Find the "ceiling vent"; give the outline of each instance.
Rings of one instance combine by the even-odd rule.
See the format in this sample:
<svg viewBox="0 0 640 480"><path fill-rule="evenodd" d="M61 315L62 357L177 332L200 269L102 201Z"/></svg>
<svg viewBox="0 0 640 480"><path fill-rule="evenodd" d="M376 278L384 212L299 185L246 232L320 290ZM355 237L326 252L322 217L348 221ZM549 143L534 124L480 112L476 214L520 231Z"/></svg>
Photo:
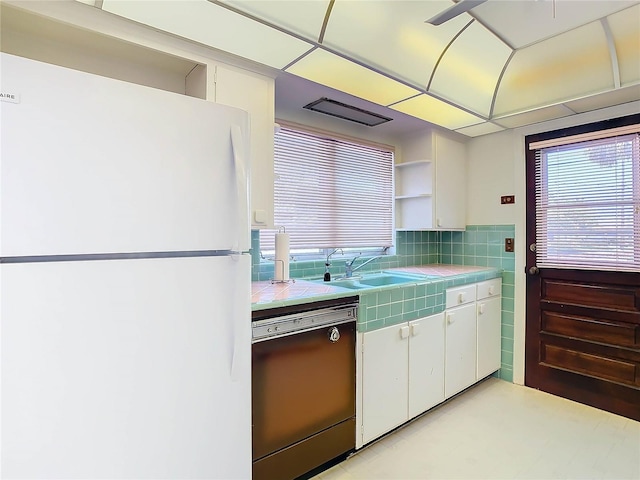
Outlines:
<svg viewBox="0 0 640 480"><path fill-rule="evenodd" d="M327 98L322 98L304 106L303 108L333 116L346 120L369 126L375 126L392 120L392 118L387 117L371 112Z"/></svg>

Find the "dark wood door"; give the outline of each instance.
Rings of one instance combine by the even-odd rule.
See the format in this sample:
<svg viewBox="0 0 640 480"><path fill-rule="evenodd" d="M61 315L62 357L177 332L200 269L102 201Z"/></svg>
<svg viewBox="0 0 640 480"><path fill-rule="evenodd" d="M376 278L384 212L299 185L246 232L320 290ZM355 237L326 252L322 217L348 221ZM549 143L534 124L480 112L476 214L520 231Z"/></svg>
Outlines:
<svg viewBox="0 0 640 480"><path fill-rule="evenodd" d="M534 247L527 250L527 263L525 373L525 385L640 421L640 274L631 272L600 271L559 268L537 268ZM527 246L536 243L535 155L527 149ZM527 143L549 138L553 135L562 136L584 133L591 130L615 127L617 122L595 125L590 125L565 131L527 137Z"/></svg>

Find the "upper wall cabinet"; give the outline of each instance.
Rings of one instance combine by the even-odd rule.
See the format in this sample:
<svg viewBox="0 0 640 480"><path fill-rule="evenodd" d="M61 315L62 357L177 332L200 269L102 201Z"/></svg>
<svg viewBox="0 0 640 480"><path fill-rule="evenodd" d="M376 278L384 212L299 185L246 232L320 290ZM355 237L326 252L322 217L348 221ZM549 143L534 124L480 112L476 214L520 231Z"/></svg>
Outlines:
<svg viewBox="0 0 640 480"><path fill-rule="evenodd" d="M274 222L274 171L273 166L274 144L275 106L274 80L263 75L221 64L215 64L213 75L210 75L210 81L208 98L216 102L243 109L249 113L251 136L250 144L251 152L251 223L253 228L261 228L272 227Z"/></svg>
<svg viewBox="0 0 640 480"><path fill-rule="evenodd" d="M400 230L464 230L466 226L466 148L464 144L430 132L405 138L401 145L402 153L397 160L395 171L396 199L396 228Z"/></svg>

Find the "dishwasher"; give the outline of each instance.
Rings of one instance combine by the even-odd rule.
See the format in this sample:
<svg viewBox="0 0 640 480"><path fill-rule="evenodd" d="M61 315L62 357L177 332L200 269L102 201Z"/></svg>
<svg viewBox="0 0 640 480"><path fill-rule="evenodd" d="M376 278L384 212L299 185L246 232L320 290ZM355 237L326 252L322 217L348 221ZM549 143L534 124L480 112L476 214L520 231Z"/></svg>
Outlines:
<svg viewBox="0 0 640 480"><path fill-rule="evenodd" d="M355 352L358 297L326 301L252 312L252 408L253 480L286 480L293 479L355 449Z"/></svg>

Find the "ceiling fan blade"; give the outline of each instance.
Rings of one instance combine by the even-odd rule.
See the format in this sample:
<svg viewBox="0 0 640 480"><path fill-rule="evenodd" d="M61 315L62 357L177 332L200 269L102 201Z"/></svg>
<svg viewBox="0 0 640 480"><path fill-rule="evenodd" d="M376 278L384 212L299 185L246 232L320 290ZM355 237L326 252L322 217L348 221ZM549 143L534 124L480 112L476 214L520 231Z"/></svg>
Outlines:
<svg viewBox="0 0 640 480"><path fill-rule="evenodd" d="M424 21L427 23L434 25L439 25L463 13L468 11L477 6L487 1L488 0L462 0L447 9L431 18L431 19Z"/></svg>

